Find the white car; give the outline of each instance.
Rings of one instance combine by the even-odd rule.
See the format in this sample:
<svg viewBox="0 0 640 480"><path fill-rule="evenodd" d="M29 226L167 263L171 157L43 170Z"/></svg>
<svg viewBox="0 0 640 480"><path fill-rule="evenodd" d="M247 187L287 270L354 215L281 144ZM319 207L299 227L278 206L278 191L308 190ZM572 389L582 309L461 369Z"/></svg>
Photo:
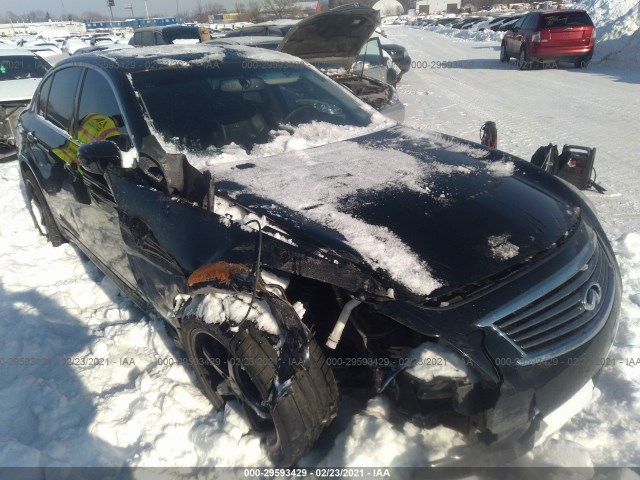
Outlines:
<svg viewBox="0 0 640 480"><path fill-rule="evenodd" d="M11 147L15 146L15 128L17 117L29 103L41 79L50 68L49 63L34 53L27 49L15 47L17 48L0 48L0 144ZM0 153L0 157L4 154Z"/></svg>

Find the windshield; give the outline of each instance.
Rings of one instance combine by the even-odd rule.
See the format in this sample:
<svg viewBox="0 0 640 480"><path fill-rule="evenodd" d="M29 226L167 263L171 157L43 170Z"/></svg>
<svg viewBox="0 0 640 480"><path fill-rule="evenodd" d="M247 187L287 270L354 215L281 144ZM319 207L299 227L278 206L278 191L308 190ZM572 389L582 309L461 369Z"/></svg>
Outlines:
<svg viewBox="0 0 640 480"><path fill-rule="evenodd" d="M9 80L17 80L35 78L42 78L48 70L49 66L45 61L38 57L30 56L23 56L17 55L13 56L0 57L0 81Z"/></svg>
<svg viewBox="0 0 640 480"><path fill-rule="evenodd" d="M133 83L156 130L166 142L170 142L185 150L197 152L213 147L219 148L234 143L250 152L254 145L270 142L274 130L289 129L301 124L317 121L340 125L365 126L370 125L371 117L349 93L326 77L300 63L279 63L243 62L218 64L217 68L189 68L187 75L184 68L153 70L132 74Z"/></svg>

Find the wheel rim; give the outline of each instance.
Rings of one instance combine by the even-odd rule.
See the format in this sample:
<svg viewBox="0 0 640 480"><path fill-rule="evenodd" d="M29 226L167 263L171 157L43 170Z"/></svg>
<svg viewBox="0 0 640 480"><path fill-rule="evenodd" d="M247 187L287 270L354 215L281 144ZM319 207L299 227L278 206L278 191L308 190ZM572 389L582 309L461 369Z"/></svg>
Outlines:
<svg viewBox="0 0 640 480"><path fill-rule="evenodd" d="M195 333L193 337L193 351L197 360L194 365L210 389L221 397L233 396L239 401L243 408L253 429L262 433L273 433L267 436L267 443L273 443L277 442L275 427L269 406L264 404L258 388L253 381L244 366L248 360L243 361L232 355L230 351L225 347L208 331L202 330Z"/></svg>

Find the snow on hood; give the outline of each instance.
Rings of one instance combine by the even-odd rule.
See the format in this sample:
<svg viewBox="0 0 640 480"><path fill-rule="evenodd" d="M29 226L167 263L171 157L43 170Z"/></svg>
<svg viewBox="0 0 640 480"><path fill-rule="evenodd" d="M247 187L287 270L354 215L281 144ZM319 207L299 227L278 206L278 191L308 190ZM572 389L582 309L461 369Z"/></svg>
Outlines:
<svg viewBox="0 0 640 480"><path fill-rule="evenodd" d="M395 151L393 164L389 164L389 152L365 147L353 142L342 142L329 145L320 162L305 153L307 147L320 144L315 140L331 138L335 140L371 132L371 127L349 127L318 123L300 126L294 135L279 134L272 143L255 148L250 156L240 149L233 152L228 150L218 157L190 157L190 162L198 168L210 169L217 180L229 180L240 184L256 194L302 214L307 218L343 235L347 244L359 253L373 269L379 268L389 273L392 278L417 294L427 295L442 284L432 276L429 266L386 227L368 223L339 209L341 199L357 190L376 191L400 185L424 193L426 188L416 181L437 168L437 164L427 164L407 154ZM269 157L258 159L268 153L283 153L272 163Z"/></svg>

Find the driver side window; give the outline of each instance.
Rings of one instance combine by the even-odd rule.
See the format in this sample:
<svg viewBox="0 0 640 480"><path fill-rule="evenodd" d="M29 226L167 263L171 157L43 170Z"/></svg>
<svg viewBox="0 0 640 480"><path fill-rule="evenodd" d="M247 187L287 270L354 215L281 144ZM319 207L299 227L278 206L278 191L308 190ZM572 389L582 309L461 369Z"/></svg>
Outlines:
<svg viewBox="0 0 640 480"><path fill-rule="evenodd" d="M122 113L119 107L114 93L106 78L95 70L88 69L82 87L75 132L77 140L84 144L102 140L110 140L116 143L121 151L127 151L130 147L129 137Z"/></svg>

